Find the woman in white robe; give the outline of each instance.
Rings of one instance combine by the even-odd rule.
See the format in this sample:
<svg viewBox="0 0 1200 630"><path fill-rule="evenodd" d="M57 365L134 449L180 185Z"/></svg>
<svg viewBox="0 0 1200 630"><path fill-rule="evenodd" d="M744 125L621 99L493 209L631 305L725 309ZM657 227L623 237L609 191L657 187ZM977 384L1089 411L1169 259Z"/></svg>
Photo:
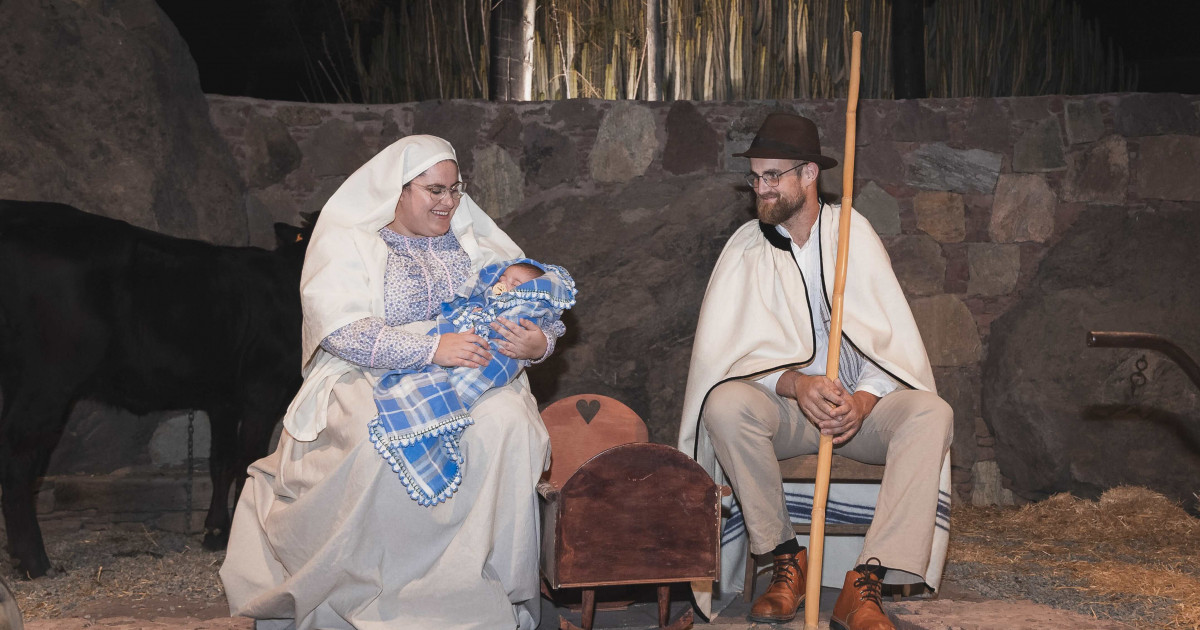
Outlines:
<svg viewBox="0 0 1200 630"><path fill-rule="evenodd" d="M549 441L524 376L481 397L471 410L475 423L463 432L460 445L465 462L461 486L447 503L425 508L409 497L401 481L370 442L367 423L377 415L372 392L378 376L390 368L418 368L426 364L475 366L490 359L484 340L469 334L425 336L441 303L485 264L523 256L520 250L458 186L458 167L452 146L433 136L408 136L385 149L347 179L322 210L309 245L302 277L304 383L284 418L284 431L275 452L253 464L235 513L222 577L232 614L283 621L280 628L536 628L539 615L537 559L539 531L535 485L549 458ZM561 331L513 324L500 351L520 359L546 358Z"/></svg>

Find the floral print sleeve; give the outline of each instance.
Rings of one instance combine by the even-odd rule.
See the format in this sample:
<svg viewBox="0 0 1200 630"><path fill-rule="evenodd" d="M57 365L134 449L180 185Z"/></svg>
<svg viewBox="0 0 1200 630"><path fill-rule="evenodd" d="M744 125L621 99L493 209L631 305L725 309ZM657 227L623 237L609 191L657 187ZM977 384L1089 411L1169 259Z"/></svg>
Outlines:
<svg viewBox="0 0 1200 630"><path fill-rule="evenodd" d="M528 364L533 365L541 363L548 359L554 352L558 338L564 335L566 330L565 325L561 320L555 320L540 327L547 340L547 347L545 352L541 358L531 360Z"/></svg>
<svg viewBox="0 0 1200 630"><path fill-rule="evenodd" d="M398 327L387 326L381 317L368 317L351 323L337 330L322 341L321 346L327 351L347 361L370 368L391 369L420 369L431 362L439 340L438 336L423 335L402 330Z"/></svg>
<svg viewBox="0 0 1200 630"><path fill-rule="evenodd" d="M451 298L469 272L470 260L452 232L438 237L407 237L383 227L379 233L389 249L385 272L384 300L386 317L367 317L344 326L325 338L321 345L325 350L345 360L365 367L383 369L421 369L432 362L440 337L407 330L405 325L417 322L427 322L432 329L442 302Z"/></svg>

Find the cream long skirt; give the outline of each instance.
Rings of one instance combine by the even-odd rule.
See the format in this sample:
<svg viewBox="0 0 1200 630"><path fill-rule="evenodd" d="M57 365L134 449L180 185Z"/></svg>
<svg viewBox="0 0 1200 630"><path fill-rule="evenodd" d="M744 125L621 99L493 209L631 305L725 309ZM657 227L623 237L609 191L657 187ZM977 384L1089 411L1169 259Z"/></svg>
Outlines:
<svg viewBox="0 0 1200 630"><path fill-rule="evenodd" d="M285 431L275 452L251 465L234 517L226 560L220 572L232 614L262 619L291 619L297 629L381 629L536 628L540 610L537 560L539 528L535 485L549 457L549 440L524 377L482 396L471 411L476 423L464 432L461 445L466 461L463 483L451 501L428 509L408 498L400 481L369 441L366 423L375 416L370 378L356 371L340 379L331 396L327 427L311 442L296 441Z"/></svg>

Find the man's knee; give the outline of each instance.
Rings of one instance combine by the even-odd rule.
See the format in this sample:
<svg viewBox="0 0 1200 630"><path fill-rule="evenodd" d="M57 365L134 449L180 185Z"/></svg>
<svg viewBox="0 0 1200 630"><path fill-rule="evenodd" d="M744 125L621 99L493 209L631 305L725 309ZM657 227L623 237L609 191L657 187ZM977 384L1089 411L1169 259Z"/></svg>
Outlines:
<svg viewBox="0 0 1200 630"><path fill-rule="evenodd" d="M760 423L770 411L770 406L761 388L747 382L738 380L719 384L710 392L704 403L701 420L712 439L717 442L747 429L749 425Z"/></svg>
<svg viewBox="0 0 1200 630"><path fill-rule="evenodd" d="M928 393L927 409L925 413L926 422L922 423L928 427L927 431L930 437L938 436L942 439L943 449L948 449L952 443L954 426L954 414L953 409L945 400L934 394Z"/></svg>
<svg viewBox="0 0 1200 630"><path fill-rule="evenodd" d="M952 441L954 420L954 413L951 406L934 393L920 390L900 390L887 395L884 399L894 405L889 407L889 413L898 416L899 424L895 429L895 438L910 444L921 444L932 448L939 444L943 450L949 448Z"/></svg>

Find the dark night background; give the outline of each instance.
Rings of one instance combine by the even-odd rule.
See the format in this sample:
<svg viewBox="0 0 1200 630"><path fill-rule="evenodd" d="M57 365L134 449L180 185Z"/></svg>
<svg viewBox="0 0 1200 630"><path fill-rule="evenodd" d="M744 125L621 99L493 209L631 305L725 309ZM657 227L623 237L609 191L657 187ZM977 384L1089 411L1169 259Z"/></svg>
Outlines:
<svg viewBox="0 0 1200 630"><path fill-rule="evenodd" d="M157 0L188 43L199 69L202 86L206 93L284 100L319 101L329 100L318 92L323 81L313 81L322 71L317 62L346 59L344 25L333 0ZM1086 0L1078 3L1084 16L1098 19L1104 37L1110 37L1123 52L1127 62L1136 63L1139 69L1138 91L1200 94L1200 51L1195 30L1200 21L1200 3L1193 0ZM390 2L401 4L407 0L380 0L380 5Z"/></svg>
<svg viewBox="0 0 1200 630"><path fill-rule="evenodd" d="M1126 60L1137 63L1139 70L1138 92L1175 92L1193 94L1200 93L1200 43L1197 38L1197 26L1200 22L1200 3L1193 0L1146 0L1142 1L1112 0L1088 0L1079 2L1083 15L1098 19L1105 37L1110 37L1123 50Z"/></svg>
<svg viewBox="0 0 1200 630"><path fill-rule="evenodd" d="M189 0L158 0L159 5L174 23L187 43L198 67L202 88L206 93L297 101L322 101L311 92L310 71L316 70L316 55L322 55L322 32L330 25L341 24L332 0L211 0L204 2Z"/></svg>

